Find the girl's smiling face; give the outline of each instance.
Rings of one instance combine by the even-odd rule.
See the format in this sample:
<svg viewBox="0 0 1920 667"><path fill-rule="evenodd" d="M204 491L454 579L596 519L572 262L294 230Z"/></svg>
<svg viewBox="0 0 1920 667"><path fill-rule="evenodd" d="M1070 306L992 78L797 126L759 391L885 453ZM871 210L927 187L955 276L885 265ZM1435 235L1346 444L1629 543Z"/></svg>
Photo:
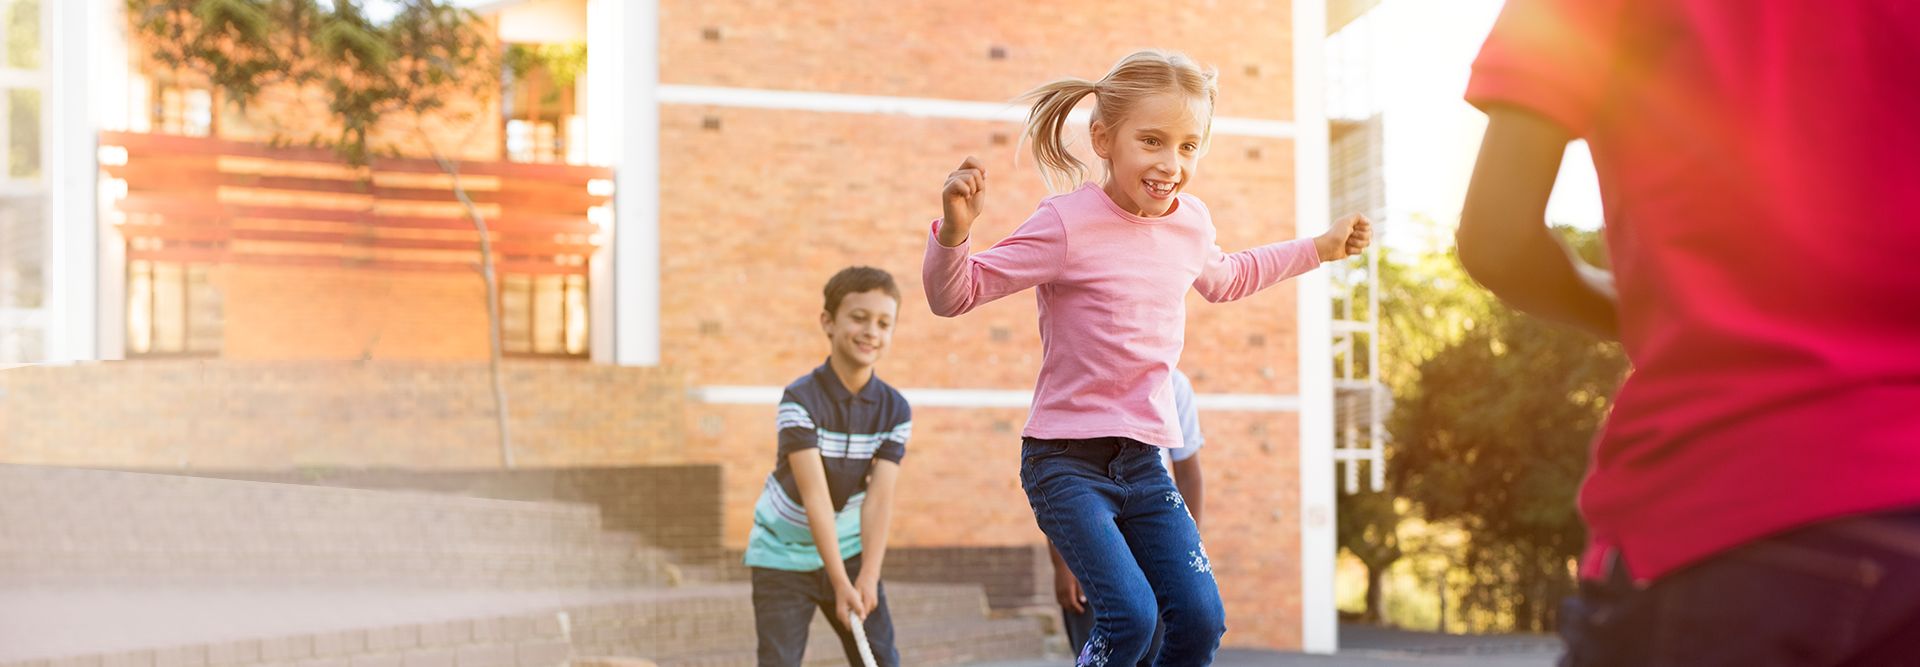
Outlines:
<svg viewBox="0 0 1920 667"><path fill-rule="evenodd" d="M1124 210L1143 217L1159 217L1173 210L1176 196L1192 181L1205 146L1207 126L1211 111L1206 100L1174 93L1152 95L1140 101L1116 127L1097 120L1092 124L1091 139L1095 152L1108 163L1108 178L1103 188L1109 197Z"/></svg>

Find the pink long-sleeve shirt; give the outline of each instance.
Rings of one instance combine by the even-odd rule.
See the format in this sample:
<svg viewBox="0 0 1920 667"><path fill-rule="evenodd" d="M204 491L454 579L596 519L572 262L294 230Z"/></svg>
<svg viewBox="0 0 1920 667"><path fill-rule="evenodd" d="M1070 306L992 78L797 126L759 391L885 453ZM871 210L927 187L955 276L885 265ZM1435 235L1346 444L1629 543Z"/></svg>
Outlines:
<svg viewBox="0 0 1920 667"><path fill-rule="evenodd" d="M1192 287L1213 303L1235 300L1319 266L1320 260L1311 239L1286 241L1228 254L1219 249L1211 217L1201 200L1182 193L1168 214L1150 219L1125 212L1097 185L1089 183L1074 191L1047 198L1023 225L989 249L969 256L967 242L948 249L936 239L940 223L937 219L928 238L922 278L933 313L950 318L1029 287L1035 286L1044 356L1024 436L1043 439L1073 439L1118 436L1173 449L1182 443L1169 376L1184 347L1185 293Z"/></svg>

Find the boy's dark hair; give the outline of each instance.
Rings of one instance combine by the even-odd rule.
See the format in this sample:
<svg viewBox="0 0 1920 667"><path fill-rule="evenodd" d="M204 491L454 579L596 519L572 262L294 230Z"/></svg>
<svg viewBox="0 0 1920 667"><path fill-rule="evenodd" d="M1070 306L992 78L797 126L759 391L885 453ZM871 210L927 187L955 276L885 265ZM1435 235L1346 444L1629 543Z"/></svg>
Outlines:
<svg viewBox="0 0 1920 667"><path fill-rule="evenodd" d="M825 312L837 316L837 310L845 296L877 289L883 290L898 303L901 299L901 293L892 276L887 271L867 266L856 266L843 269L834 275L826 284L823 290Z"/></svg>

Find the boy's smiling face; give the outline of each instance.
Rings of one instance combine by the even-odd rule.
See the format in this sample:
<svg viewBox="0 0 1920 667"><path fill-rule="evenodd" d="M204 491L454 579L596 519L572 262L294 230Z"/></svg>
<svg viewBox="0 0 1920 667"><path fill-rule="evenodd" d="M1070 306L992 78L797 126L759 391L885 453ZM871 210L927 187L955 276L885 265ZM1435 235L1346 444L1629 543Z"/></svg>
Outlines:
<svg viewBox="0 0 1920 667"><path fill-rule="evenodd" d="M869 368L877 363L890 343L899 303L882 289L846 294L835 313L821 312L821 325L831 342L831 355L849 368Z"/></svg>

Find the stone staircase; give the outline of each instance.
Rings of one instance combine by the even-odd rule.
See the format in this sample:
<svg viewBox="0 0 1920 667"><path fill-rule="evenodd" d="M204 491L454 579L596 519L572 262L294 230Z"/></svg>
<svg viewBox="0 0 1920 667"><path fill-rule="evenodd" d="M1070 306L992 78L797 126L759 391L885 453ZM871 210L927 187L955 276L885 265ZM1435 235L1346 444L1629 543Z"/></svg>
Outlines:
<svg viewBox="0 0 1920 667"><path fill-rule="evenodd" d="M404 492L382 492L107 471L0 466L0 525L7 539L0 541L0 584L67 585L298 585L523 588L656 585L665 583L667 557L628 534L602 532L598 511L587 505L510 501Z"/></svg>
<svg viewBox="0 0 1920 667"><path fill-rule="evenodd" d="M415 492L367 490L110 471L0 465L0 667L214 667L299 664L309 667L549 667L570 664L656 664L662 667L754 665L753 619L748 585L715 581L729 568L707 564L681 565L632 533L604 530L598 508L587 504L501 500ZM992 618L980 585L888 584L889 599L905 665L941 665L1042 655L1042 628L1033 618ZM824 619L816 619L807 665L841 665L846 657Z"/></svg>

